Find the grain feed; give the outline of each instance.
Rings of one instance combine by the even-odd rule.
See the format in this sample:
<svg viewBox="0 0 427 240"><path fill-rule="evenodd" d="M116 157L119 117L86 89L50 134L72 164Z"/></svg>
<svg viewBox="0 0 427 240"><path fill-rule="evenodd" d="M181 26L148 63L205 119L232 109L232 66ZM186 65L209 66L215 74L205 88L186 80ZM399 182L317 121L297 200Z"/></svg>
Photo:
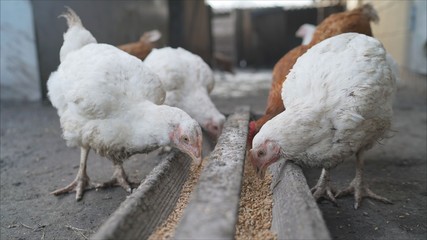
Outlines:
<svg viewBox="0 0 427 240"><path fill-rule="evenodd" d="M243 183L241 191L240 205L237 225L235 239L240 240L252 239L269 240L277 239L276 235L270 231L272 220L272 194L270 187L272 180L271 174L267 171L264 180L258 179L255 170L248 159L247 157L245 161Z"/></svg>
<svg viewBox="0 0 427 240"><path fill-rule="evenodd" d="M167 220L159 227L155 231L148 239L151 240L161 240L172 239L174 233L178 223L182 216L184 210L188 204L191 195L198 180L202 170L210 158L206 157L203 161L200 167L195 164L192 164L190 172L188 177L186 181L183 186L181 193L175 207L173 211L169 216Z"/></svg>

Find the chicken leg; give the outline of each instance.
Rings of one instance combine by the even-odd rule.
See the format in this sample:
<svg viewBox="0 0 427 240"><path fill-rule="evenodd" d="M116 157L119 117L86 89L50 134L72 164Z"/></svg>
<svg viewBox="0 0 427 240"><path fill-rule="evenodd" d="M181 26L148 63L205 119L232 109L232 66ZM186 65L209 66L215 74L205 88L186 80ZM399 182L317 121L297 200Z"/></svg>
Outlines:
<svg viewBox="0 0 427 240"><path fill-rule="evenodd" d="M122 163L123 162L113 161L114 166L114 170L113 177L112 179L106 182L99 184L96 185L97 188L105 188L115 186L120 186L124 188L127 192L131 193L132 191L131 183L128 182L127 176L123 168Z"/></svg>
<svg viewBox="0 0 427 240"><path fill-rule="evenodd" d="M329 200L336 205L337 205L336 200L334 196L335 191L330 185L330 177L329 170L324 168L323 167L321 174L317 183L311 190L316 201L320 199L322 197Z"/></svg>
<svg viewBox="0 0 427 240"><path fill-rule="evenodd" d="M336 194L336 198L348 195L352 193L354 194L355 200L354 209L358 209L360 205L363 198L368 197L388 204L392 204L392 202L386 198L383 197L376 194L370 190L363 180L363 169L364 165L363 152L359 151L356 155L356 172L355 177L349 185L348 187Z"/></svg>
<svg viewBox="0 0 427 240"><path fill-rule="evenodd" d="M79 169L76 177L70 184L63 188L58 189L52 192L51 193L51 194L56 195L58 195L74 191L76 191L76 200L81 200L84 190L89 189L91 189L95 187L95 185L91 183L86 171L86 165L89 152L90 148L87 148L81 147L81 153Z"/></svg>

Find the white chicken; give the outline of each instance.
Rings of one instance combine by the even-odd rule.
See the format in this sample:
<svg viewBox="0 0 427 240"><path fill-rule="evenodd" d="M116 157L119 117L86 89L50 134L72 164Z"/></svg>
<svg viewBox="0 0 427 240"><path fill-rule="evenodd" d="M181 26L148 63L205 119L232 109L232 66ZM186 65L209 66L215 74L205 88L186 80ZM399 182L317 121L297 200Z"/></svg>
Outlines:
<svg viewBox="0 0 427 240"><path fill-rule="evenodd" d="M362 176L364 162L363 153L369 149L380 139L384 137L390 128L392 115L392 103L395 93L396 77L391 69L385 50L379 41L366 35L354 33L346 33L325 40L314 46L298 59L283 85L282 92L282 98L286 105L286 110L267 122L253 140L253 147L250 151L253 163L262 177L267 167L282 157L286 161L292 161L299 165L309 167L323 167L322 173L317 184L313 189L315 198L326 197L335 202L335 197L353 193L355 197L355 208L358 208L363 197L368 197L389 203L389 200L373 193L365 183ZM356 175L349 187L334 196L329 180L329 170L354 154L356 155Z"/></svg>
<svg viewBox="0 0 427 240"><path fill-rule="evenodd" d="M165 97L165 92L157 75L151 72L139 59L128 54L111 45L97 43L94 37L83 26L80 19L73 10L68 8L68 12L62 15L67 21L68 29L64 36L64 43L60 52L61 63L56 71L52 73L48 81L48 94L53 106L57 108L64 137L68 146L81 146L80 167L76 178L70 185L52 192L56 195L69 192L76 191L76 200L81 199L85 189L95 187L105 187L117 184L129 192L133 191L122 166L123 161L134 154L149 152L159 147L168 145L175 147L188 154L194 159L200 163L202 138L201 129L197 122L186 113L178 108L162 105ZM115 170L111 181L101 184L92 184L86 172L86 165L89 149L93 149L99 154L108 158L113 162Z"/></svg>
<svg viewBox="0 0 427 240"><path fill-rule="evenodd" d="M302 38L302 42L301 45L308 45L311 41L316 30L316 26L311 24L306 23L306 24L301 25L295 34L296 37L298 37Z"/></svg>
<svg viewBox="0 0 427 240"><path fill-rule="evenodd" d="M208 65L198 56L182 48L176 49L169 47L158 49L153 49L144 62L151 70L158 74L166 92L166 99L164 104L177 107L185 111L198 122L201 126L212 138L216 139L220 135L225 119L224 115L219 112L211 100L209 94L212 90L214 86L214 79L212 71Z"/></svg>

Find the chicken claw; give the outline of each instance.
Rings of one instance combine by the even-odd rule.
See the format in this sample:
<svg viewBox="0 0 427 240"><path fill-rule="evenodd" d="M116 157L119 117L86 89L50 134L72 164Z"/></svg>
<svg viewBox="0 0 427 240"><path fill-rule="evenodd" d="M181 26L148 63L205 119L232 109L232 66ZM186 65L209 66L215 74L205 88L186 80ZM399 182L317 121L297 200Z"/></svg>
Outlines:
<svg viewBox="0 0 427 240"><path fill-rule="evenodd" d="M70 184L63 188L58 189L50 193L56 196L74 191L76 192L76 199L78 202L82 198L84 190L87 190L92 189L96 186L90 182L89 177L85 176L86 177L75 177L77 178L70 183Z"/></svg>
<svg viewBox="0 0 427 240"><path fill-rule="evenodd" d="M317 183L311 190L316 201L317 201L321 198L324 198L330 201L337 207L337 203L334 195L336 191L330 186L330 180L329 171L325 169L322 169L322 172Z"/></svg>
<svg viewBox="0 0 427 240"><path fill-rule="evenodd" d="M329 186L321 187L321 188L314 186L311 190L312 194L313 192L313 196L316 200L320 200L321 197L330 201L336 206L338 206L338 205L334 196L335 192L336 192L335 189L334 189Z"/></svg>
<svg viewBox="0 0 427 240"><path fill-rule="evenodd" d="M95 187L98 188L106 188L116 186L120 186L125 189L128 193L132 193L132 186L130 185L137 185L128 181L127 176L121 164L115 164L114 166L115 168L112 179L106 182L100 184L96 184Z"/></svg>
<svg viewBox="0 0 427 240"><path fill-rule="evenodd" d="M363 156L364 152L361 151L356 154L356 174L354 178L347 188L337 193L335 197L337 198L348 195L353 193L355 197L355 201L354 208L358 209L360 205L363 198L368 197L389 204L393 203L388 199L378 195L371 191L365 183L364 184L363 178L364 160Z"/></svg>
<svg viewBox="0 0 427 240"><path fill-rule="evenodd" d="M77 201L81 200L82 196L83 196L84 190L90 189L94 189L95 185L91 183L89 178L86 172L86 163L90 148L87 148L81 147L81 154L80 161L79 170L75 179L75 180L70 183L70 184L63 188L58 189L50 193L56 196L62 194L74 191L76 191L76 199Z"/></svg>
<svg viewBox="0 0 427 240"><path fill-rule="evenodd" d="M392 204L392 202L388 199L379 195L375 194L374 192L370 190L368 186L364 184L361 178L354 178L353 180L348 187L338 192L334 197L338 198L352 194L354 194L355 199L354 208L358 209L361 203L363 198L366 197L380 201L387 204Z"/></svg>

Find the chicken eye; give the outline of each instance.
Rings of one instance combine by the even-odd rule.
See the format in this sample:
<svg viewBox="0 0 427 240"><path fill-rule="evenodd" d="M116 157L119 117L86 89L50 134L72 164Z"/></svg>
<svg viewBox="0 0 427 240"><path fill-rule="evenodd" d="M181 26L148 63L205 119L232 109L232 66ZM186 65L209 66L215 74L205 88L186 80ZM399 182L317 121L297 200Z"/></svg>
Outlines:
<svg viewBox="0 0 427 240"><path fill-rule="evenodd" d="M186 143L189 143L189 139L188 136L185 135L181 137L182 141Z"/></svg>
<svg viewBox="0 0 427 240"><path fill-rule="evenodd" d="M262 150L261 150L259 151L258 152L258 157L263 157L265 154L266 153Z"/></svg>

